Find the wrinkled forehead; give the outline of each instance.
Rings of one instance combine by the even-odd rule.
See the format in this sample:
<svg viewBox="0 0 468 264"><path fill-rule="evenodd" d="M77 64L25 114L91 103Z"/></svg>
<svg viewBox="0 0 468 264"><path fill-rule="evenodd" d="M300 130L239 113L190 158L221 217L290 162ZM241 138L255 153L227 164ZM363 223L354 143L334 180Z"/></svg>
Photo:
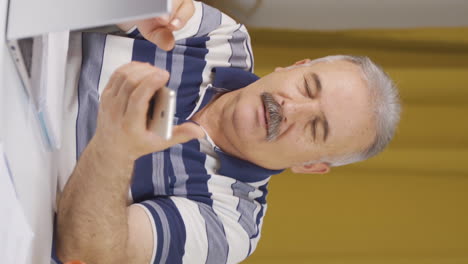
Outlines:
<svg viewBox="0 0 468 264"><path fill-rule="evenodd" d="M344 146L346 152L351 151L357 151L362 149L369 145L373 140L375 133L375 129L373 117L373 105L371 93L360 67L354 63L347 61L342 60L330 62L321 62L309 65L307 70L317 75L320 79L321 87L321 104L322 110L327 118L330 129L330 139L336 146Z"/></svg>

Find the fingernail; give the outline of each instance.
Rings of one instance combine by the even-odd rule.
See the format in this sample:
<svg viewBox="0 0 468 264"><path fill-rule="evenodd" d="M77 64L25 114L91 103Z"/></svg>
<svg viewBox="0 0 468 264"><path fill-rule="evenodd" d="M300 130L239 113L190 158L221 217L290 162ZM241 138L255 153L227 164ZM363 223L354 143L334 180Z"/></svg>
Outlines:
<svg viewBox="0 0 468 264"><path fill-rule="evenodd" d="M174 27L177 28L179 28L181 24L181 20L177 18L176 18L172 20L170 24Z"/></svg>

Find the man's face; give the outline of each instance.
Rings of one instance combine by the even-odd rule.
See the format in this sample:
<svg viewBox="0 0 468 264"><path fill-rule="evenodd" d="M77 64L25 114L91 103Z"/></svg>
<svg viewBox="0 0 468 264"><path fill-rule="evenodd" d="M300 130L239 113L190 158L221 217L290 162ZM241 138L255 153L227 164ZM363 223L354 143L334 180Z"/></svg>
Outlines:
<svg viewBox="0 0 468 264"><path fill-rule="evenodd" d="M373 123L369 92L358 66L346 61L336 61L328 63L323 62L305 66L299 66L277 70L249 86L238 91L233 102L224 109L222 119L225 136L240 153L241 157L263 167L271 169L280 169L294 166L312 160L318 160L324 157L332 157L362 150L369 146L375 136L375 130ZM323 167L316 172L325 172ZM308 171L295 170L299 172L310 172Z"/></svg>

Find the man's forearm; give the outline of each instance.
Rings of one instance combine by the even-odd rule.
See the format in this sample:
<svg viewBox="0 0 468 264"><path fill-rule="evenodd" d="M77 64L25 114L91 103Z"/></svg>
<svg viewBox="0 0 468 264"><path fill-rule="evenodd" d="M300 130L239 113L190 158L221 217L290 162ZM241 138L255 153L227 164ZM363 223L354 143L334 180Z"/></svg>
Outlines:
<svg viewBox="0 0 468 264"><path fill-rule="evenodd" d="M60 259L64 261L79 259L89 264L120 263L125 263L128 235L127 196L133 168L134 160L123 153L113 150L100 148L95 140L92 140L81 156L75 169L64 189L59 201L58 210L58 235L57 252Z"/></svg>

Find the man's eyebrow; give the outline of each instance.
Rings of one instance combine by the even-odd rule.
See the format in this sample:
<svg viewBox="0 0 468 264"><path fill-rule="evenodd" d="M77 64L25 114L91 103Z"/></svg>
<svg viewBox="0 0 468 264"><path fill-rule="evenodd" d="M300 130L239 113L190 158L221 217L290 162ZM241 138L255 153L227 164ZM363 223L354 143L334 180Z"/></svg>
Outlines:
<svg viewBox="0 0 468 264"><path fill-rule="evenodd" d="M317 91L317 95L318 94L320 93L322 89L322 85L321 81L319 77L316 73L312 73L312 76L314 80Z"/></svg>
<svg viewBox="0 0 468 264"><path fill-rule="evenodd" d="M317 118L316 118L312 121L311 125L312 123L312 130L311 128L312 134L314 141L316 140L316 130Z"/></svg>
<svg viewBox="0 0 468 264"><path fill-rule="evenodd" d="M321 113L323 114L323 118L321 118L322 123L321 121L323 127L324 133L323 141L325 142L327 140L329 133L330 127L329 129L329 124L326 118L325 114ZM316 94L320 94L322 90L322 83L318 74L314 73L311 74L314 80L316 88ZM315 132L314 134L314 139L315 137Z"/></svg>
<svg viewBox="0 0 468 264"><path fill-rule="evenodd" d="M313 120L312 119L311 125L312 135L315 141L316 135L317 123L319 120L322 125L323 131L324 132L323 136L323 140L325 143L329 135L330 127L329 129L329 124L325 115L322 110L322 116ZM315 83L316 91L316 95L320 94L322 90L322 83L319 76L315 73L312 73L308 76L312 76L313 79ZM309 82L305 81L306 89L310 96L309 86L307 85L308 83Z"/></svg>
<svg viewBox="0 0 468 264"><path fill-rule="evenodd" d="M323 141L325 142L327 140L329 133L329 125L327 120L325 116L324 116L322 124L323 126L324 132L324 136Z"/></svg>

